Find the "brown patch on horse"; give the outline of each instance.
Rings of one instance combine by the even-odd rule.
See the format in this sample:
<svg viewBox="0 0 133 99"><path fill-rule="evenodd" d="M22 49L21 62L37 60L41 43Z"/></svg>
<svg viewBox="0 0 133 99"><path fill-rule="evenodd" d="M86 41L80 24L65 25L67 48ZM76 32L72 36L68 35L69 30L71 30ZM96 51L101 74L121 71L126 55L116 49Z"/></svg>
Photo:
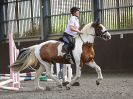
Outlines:
<svg viewBox="0 0 133 99"><path fill-rule="evenodd" d="M69 64L70 63L69 60L64 59L62 56L58 56L58 52L57 47L58 49L59 42L55 43L49 42L51 43L48 43L42 46L42 48L40 50L40 56L42 59L43 60L50 63L54 62L58 63Z"/></svg>
<svg viewBox="0 0 133 99"><path fill-rule="evenodd" d="M101 27L99 23L95 23L95 21L92 25L92 27L94 27L96 35L102 34L101 33L103 28Z"/></svg>
<svg viewBox="0 0 133 99"><path fill-rule="evenodd" d="M95 54L93 47L93 45L94 44L90 43L87 42L83 44L82 47L82 52L81 56L80 65L82 68L84 66L86 62L93 61Z"/></svg>

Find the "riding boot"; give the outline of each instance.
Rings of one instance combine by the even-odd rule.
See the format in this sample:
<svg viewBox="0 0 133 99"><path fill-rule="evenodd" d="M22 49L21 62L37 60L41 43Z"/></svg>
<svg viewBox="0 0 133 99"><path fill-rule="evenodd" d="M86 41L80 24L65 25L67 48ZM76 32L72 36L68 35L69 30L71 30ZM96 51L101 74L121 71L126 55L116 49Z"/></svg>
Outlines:
<svg viewBox="0 0 133 99"><path fill-rule="evenodd" d="M66 53L63 57L66 59L70 59L69 60L71 59L71 54L70 53Z"/></svg>
<svg viewBox="0 0 133 99"><path fill-rule="evenodd" d="M66 59L71 59L71 55L69 49L67 48L68 49L64 52L66 52L63 57Z"/></svg>
<svg viewBox="0 0 133 99"><path fill-rule="evenodd" d="M63 57L66 59L70 59L69 60L72 58L70 53L70 49L68 44L64 45L63 47L65 51L65 53Z"/></svg>

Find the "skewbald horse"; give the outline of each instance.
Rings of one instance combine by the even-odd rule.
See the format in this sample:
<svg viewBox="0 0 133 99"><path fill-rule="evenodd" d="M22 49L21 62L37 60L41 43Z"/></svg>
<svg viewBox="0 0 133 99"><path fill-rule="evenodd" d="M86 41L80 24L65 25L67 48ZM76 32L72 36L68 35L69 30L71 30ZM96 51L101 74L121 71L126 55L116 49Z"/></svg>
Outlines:
<svg viewBox="0 0 133 99"><path fill-rule="evenodd" d="M37 45L32 46L27 48L23 48L20 52L16 61L11 67L14 71L21 71L25 69L30 66L35 66L40 65L38 70L36 71L35 82L35 87L40 89L45 90L45 88L41 87L39 84L39 77L46 69L46 75L50 78L54 80L58 85L62 86L62 82L51 74L51 66L52 62L66 64L71 64L71 62L70 61L63 58L64 53L63 52L62 50L63 46L64 43L59 41L51 40L44 42ZM97 21L96 22L92 22L84 26L82 30L81 31L83 34L79 36L80 35L75 36L75 47L72 52L76 65L76 74L75 76L70 83L66 85L66 89L70 89L71 85L74 83L80 78L81 74L81 68L85 65L87 65L95 69L98 75L98 77L96 81L96 83L98 86L103 78L101 71L101 68L95 63L94 58L95 54L94 52L93 45L95 37L100 37L105 40L107 40L111 39L111 36L104 26Z"/></svg>

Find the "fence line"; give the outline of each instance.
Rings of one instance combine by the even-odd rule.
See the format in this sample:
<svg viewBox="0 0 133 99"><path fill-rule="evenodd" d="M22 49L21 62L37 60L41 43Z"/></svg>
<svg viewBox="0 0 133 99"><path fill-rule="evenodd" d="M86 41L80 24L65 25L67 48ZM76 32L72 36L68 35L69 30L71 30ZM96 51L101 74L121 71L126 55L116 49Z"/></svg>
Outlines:
<svg viewBox="0 0 133 99"><path fill-rule="evenodd" d="M43 28L47 28L47 31L43 31L44 34L45 32L47 36L50 35L57 35L62 34L66 27L68 21L70 17L70 13L69 11L72 6L76 6L81 8L80 23L80 25L89 23L89 22L93 21L93 13L94 7L92 6L93 0L10 0L6 1L4 0L2 5L3 7L3 14L4 18L3 23L4 29L3 33L7 34L10 32L14 33L14 37L17 38L23 38L38 37L42 35L41 33L40 20L40 7L44 5L40 5L40 1L45 2L43 1L47 1L50 5L46 5L49 7L45 7L48 9L41 8L43 9L43 14L45 9L46 11L47 9L48 15L43 15L43 20L48 20L48 24L44 24ZM97 9L99 13L101 22L103 24L110 30L124 30L133 29L133 0L96 0L100 2L99 6L99 9Z"/></svg>

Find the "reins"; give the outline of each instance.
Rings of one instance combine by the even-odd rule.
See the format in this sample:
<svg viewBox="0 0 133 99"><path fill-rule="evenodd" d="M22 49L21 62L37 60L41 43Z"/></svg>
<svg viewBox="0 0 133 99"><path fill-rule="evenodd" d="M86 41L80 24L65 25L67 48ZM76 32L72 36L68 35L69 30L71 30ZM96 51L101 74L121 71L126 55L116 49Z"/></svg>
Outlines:
<svg viewBox="0 0 133 99"><path fill-rule="evenodd" d="M83 43L85 43L82 38L80 34L79 35L79 36Z"/></svg>
<svg viewBox="0 0 133 99"><path fill-rule="evenodd" d="M80 34L79 35L79 36L83 43L85 43L82 38ZM88 34L90 35L95 37L96 36L92 34Z"/></svg>
<svg viewBox="0 0 133 99"><path fill-rule="evenodd" d="M84 45L85 43L82 38L80 34L79 35L79 36L82 41ZM87 45L88 47L90 46L88 45ZM94 36L94 35L93 34L93 36ZM92 45L93 45L93 44L92 43Z"/></svg>

